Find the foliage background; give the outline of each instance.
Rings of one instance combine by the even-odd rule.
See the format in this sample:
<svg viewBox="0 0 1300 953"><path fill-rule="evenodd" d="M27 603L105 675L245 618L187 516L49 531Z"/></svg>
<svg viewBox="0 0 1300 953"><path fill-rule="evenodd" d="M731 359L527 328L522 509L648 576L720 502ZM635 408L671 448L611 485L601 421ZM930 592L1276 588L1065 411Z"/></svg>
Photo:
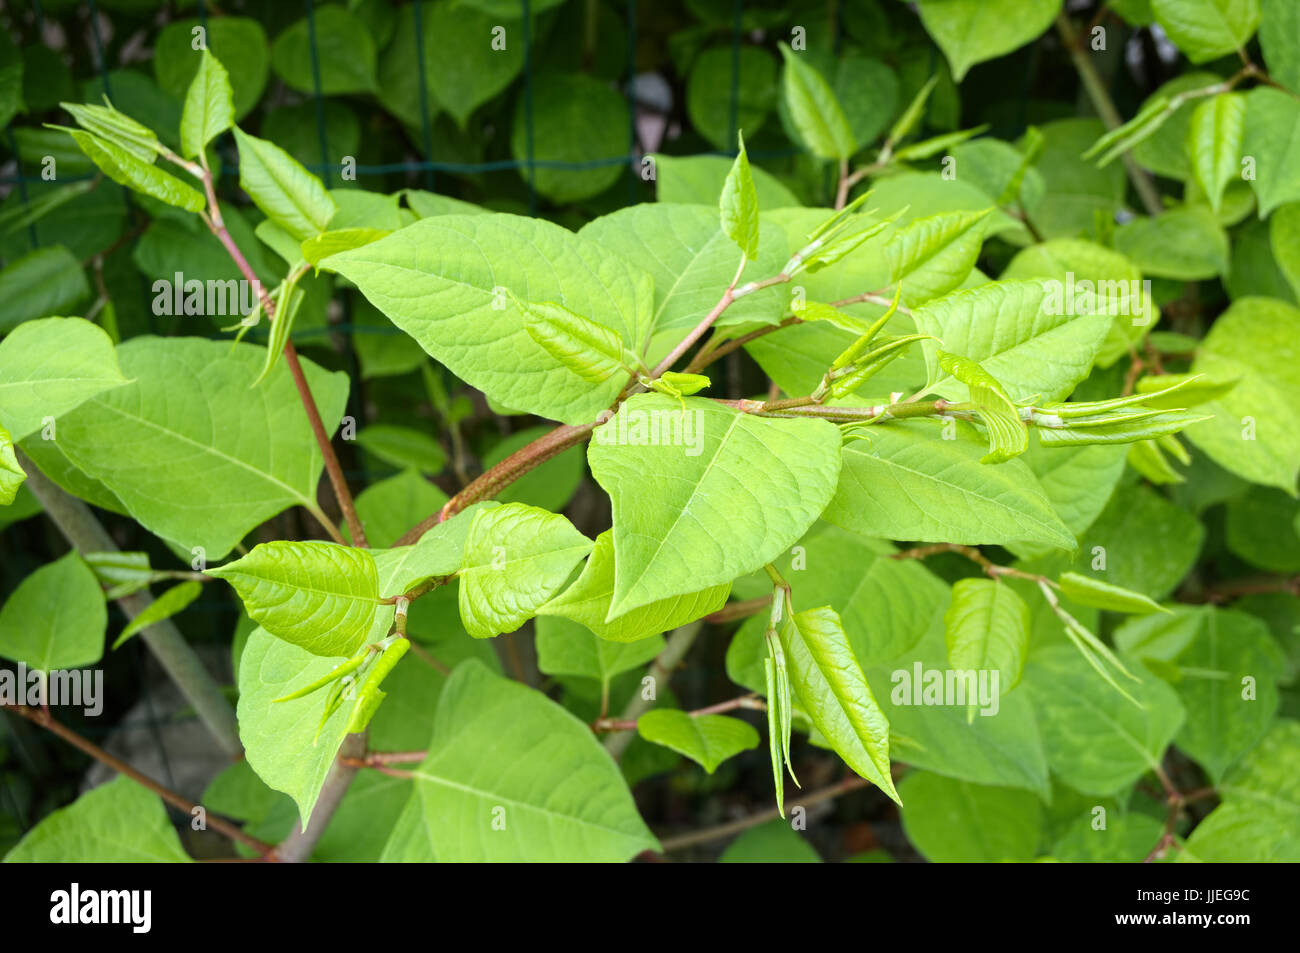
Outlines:
<svg viewBox="0 0 1300 953"><path fill-rule="evenodd" d="M151 281L178 270L207 277L236 277L218 245L197 223L166 215L101 179L64 136L40 124L63 121L59 101L95 101L106 92L120 109L162 131L176 130L187 77L178 64L193 22L204 22L235 83L241 127L280 144L334 188L423 189L492 209L542 216L574 229L617 208L654 199L656 183L643 177L642 155L724 155L742 127L752 161L770 176L759 188L792 204L829 205L837 171L799 148L779 101L777 41L803 26L814 62L832 77L862 142L875 140L932 74L940 78L922 120L922 136L986 124L992 137L1014 142L1033 124L1049 133L1049 150L1034 171L1049 198L1031 218L1047 238L1106 232L1101 222L1140 208L1117 163L1100 172L1077 156L1101 131L1060 40L1050 28L1027 45L972 66L956 84L949 61L911 5L885 0L607 2L603 0L441 0L420 5L374 0L336 4L45 0L6 4L0 44L0 114L4 171L0 257L8 267L34 250L66 247L74 264L34 282L8 268L0 274L0 332L39 314L94 312L112 335L220 335L217 321L154 315ZM508 416L439 370L354 292L338 291L324 275L312 281L292 337L311 359L352 378L349 412L365 425L426 423L440 445L403 452L345 444L344 462L354 487L372 485L416 465L445 493L538 433L539 420ZM1300 606L1290 574L1300 570L1294 499L1238 479L1193 450L1192 480L1154 490L1151 521L1136 530L1165 534L1149 555L1163 594L1202 602L1221 586L1267 574L1270 581L1236 602L1267 622L1294 669ZM694 829L766 808L772 783L763 752L750 752L709 775L648 745L634 745L626 761L643 815L655 830ZM1220 219L1226 253L1219 273L1189 282L1171 274L1155 279L1166 329L1200 339L1231 298L1260 293L1295 304L1300 275L1270 239L1267 224L1248 211ZM1230 76L1235 57L1191 66L1168 42L1143 1L1069 4L1075 22L1102 24L1109 43L1092 58L1122 115L1131 117L1158 88L1194 70ZM184 752L164 736L188 715L169 699L139 642L105 657L108 710L75 726L90 738L153 753L162 772L185 788ZM15 718L0 720L0 854L51 809L70 802L82 781L85 758ZM842 797L811 826L809 840L825 860L919 857L888 800L871 791ZM66 547L28 494L0 514L0 597ZM572 451L537 472L519 498L560 510L592 536L608 523L607 502L583 475L582 453ZM177 619L187 637L229 672L229 646L245 621L229 592L213 586ZM721 634L701 640L673 687L686 708L729 693ZM1150 140L1144 159L1168 196L1181 194L1178 141L1168 133ZM539 676L527 631L498 640L506 667L519 666L556 695L587 689ZM221 194L240 210L248 250L258 213L242 200L235 180L233 143L223 137ZM726 363L726 396L743 397L767 386L759 367L739 354ZM121 548L149 550L157 565L173 557L128 519L108 519ZM95 186L33 222L21 214L75 176ZM979 267L996 275L1018 251L1018 239L1004 235L986 243ZM289 511L267 528L267 539L309 533L301 514ZM506 27L507 51L493 54L468 39L499 23ZM833 779L829 762L808 748L806 789ZM1116 392L1130 364L1124 359L1098 375L1097 390ZM949 581L972 573L972 566L955 557L928 563ZM1139 791L1132 809L1162 821L1163 804ZM283 265L265 251L252 263L271 280ZM41 158L58 157L59 183L41 180ZM1281 714L1300 715L1294 688L1282 688ZM343 156L356 159L356 182L339 176ZM1247 190L1231 185L1233 209L1252 203ZM701 858L715 857L726 840L696 849ZM1110 533L1134 531L1117 512ZM426 514L429 495L400 524ZM938 156L915 167L938 170Z"/></svg>

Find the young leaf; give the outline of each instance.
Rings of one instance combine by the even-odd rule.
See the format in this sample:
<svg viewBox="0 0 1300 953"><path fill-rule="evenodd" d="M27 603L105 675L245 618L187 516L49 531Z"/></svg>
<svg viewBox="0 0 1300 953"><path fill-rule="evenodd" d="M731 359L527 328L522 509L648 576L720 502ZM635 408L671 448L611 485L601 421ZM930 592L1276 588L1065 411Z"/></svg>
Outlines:
<svg viewBox="0 0 1300 953"><path fill-rule="evenodd" d="M650 603L726 583L771 561L803 534L831 498L839 474L840 432L826 421L762 418L737 412L701 398L685 398L685 410L677 400L657 393L633 396L594 435L587 454L594 477L612 498L616 581L608 620Z"/></svg>
<svg viewBox="0 0 1300 953"><path fill-rule="evenodd" d="M236 589L250 617L273 635L322 657L350 656L364 644L380 616L377 569L369 551L318 541L276 541L255 546L246 556L224 566L207 569L208 574L227 580Z"/></svg>
<svg viewBox="0 0 1300 953"><path fill-rule="evenodd" d="M913 312L917 330L943 341L943 349L977 362L1002 385L1013 399L1062 399L1088 374L1112 321L1108 314L1069 315L1052 306L1047 283L1038 281L1002 281L954 292ZM965 384L936 373L938 345L927 342L924 346L934 392L953 400L965 400L970 393Z"/></svg>
<svg viewBox="0 0 1300 953"><path fill-rule="evenodd" d="M162 147L155 132L110 105L78 104L64 102L59 105L73 117L77 124L95 137L116 146L146 164L154 163Z"/></svg>
<svg viewBox="0 0 1300 953"><path fill-rule="evenodd" d="M294 271L282 282L274 296L274 317L272 323L262 370L252 386L256 387L262 383L273 370L289 340L295 318L304 298L304 292L297 286L304 272Z"/></svg>
<svg viewBox="0 0 1300 953"><path fill-rule="evenodd" d="M562 587L575 565L592 550L592 541L578 532L566 518L519 502L477 512L466 539L459 588L460 615L467 632L477 638L489 638L519 628Z"/></svg>
<svg viewBox="0 0 1300 953"><path fill-rule="evenodd" d="M1244 48L1253 35L1259 23L1261 14L1259 0L1151 0L1151 9L1157 21L1177 47L1184 52L1193 63L1205 63Z"/></svg>
<svg viewBox="0 0 1300 953"><path fill-rule="evenodd" d="M782 79L782 90L791 119L799 136L811 152L824 159L848 159L856 150L852 129L833 91L816 69L806 63L786 44L782 43L780 49L786 64Z"/></svg>
<svg viewBox="0 0 1300 953"><path fill-rule="evenodd" d="M720 200L721 225L723 230L740 248L746 260L757 261L759 245L759 204L742 135L740 135L738 154L724 184Z"/></svg>
<svg viewBox="0 0 1300 953"><path fill-rule="evenodd" d="M233 125L235 120L232 92L228 75L223 65L206 47L202 52L198 68L187 92L181 117L180 139L183 157L192 159L202 154L210 141Z"/></svg>
<svg viewBox="0 0 1300 953"><path fill-rule="evenodd" d="M1028 446L1028 432L1018 409L999 382L976 362L939 350L938 361L940 369L968 386L971 402L977 406L977 412L987 431L989 442L989 453L981 458L981 463L1003 463L1025 452Z"/></svg>
<svg viewBox="0 0 1300 953"><path fill-rule="evenodd" d="M973 65L1008 53L1034 40L1048 28L1060 9L1059 0L919 0L918 9L925 29L944 53L951 67L954 80L961 81Z"/></svg>
<svg viewBox="0 0 1300 953"><path fill-rule="evenodd" d="M191 212L198 212L206 208L206 200L203 194L174 176L141 159L114 143L80 130L68 130L84 153L112 180L135 191Z"/></svg>
<svg viewBox="0 0 1300 953"><path fill-rule="evenodd" d="M537 303L520 300L511 293L510 298L525 316L525 326L529 335L538 346L584 381L599 384L621 373L628 374L627 352L616 332L586 317L553 302Z"/></svg>
<svg viewBox="0 0 1300 953"><path fill-rule="evenodd" d="M580 623L602 639L618 642L631 642L669 631L721 608L726 602L731 587L729 582L684 595L676 595L647 604L608 621L614 591L615 567L613 532L607 531L598 536L588 561L578 579L564 591L536 610L539 616L560 616Z"/></svg>
<svg viewBox="0 0 1300 953"><path fill-rule="evenodd" d="M240 185L261 211L299 243L326 231L337 207L319 179L277 145L250 135L235 126L234 131L240 157Z"/></svg>
<svg viewBox="0 0 1300 953"><path fill-rule="evenodd" d="M1154 612L1171 612L1147 596L1091 577L1072 572L1064 572L1059 578L1062 595L1076 603L1113 611L1143 614Z"/></svg>
<svg viewBox="0 0 1300 953"><path fill-rule="evenodd" d="M126 625L110 648L115 651L132 636L145 628L179 613L194 601L202 593L202 584L192 579L175 585L162 594Z"/></svg>
<svg viewBox="0 0 1300 953"><path fill-rule="evenodd" d="M650 636L635 642L615 642L599 637L582 625L557 616L544 616L539 613L536 625L536 642L539 670L548 675L565 675L591 679L601 683L603 691L608 691L609 682L617 675L644 666L655 658L666 645L662 636Z"/></svg>
<svg viewBox="0 0 1300 953"><path fill-rule="evenodd" d="M1028 605L1008 585L996 580L969 578L957 581L952 590L952 600L945 614L945 627L948 659L953 669L971 671L994 671L998 673L999 694L1005 694L1019 683L1028 645L1032 624Z"/></svg>
<svg viewBox="0 0 1300 953"><path fill-rule="evenodd" d="M849 645L838 615L829 607L820 607L783 618L778 631L789 669L792 687L813 723L850 767L902 805L890 776L888 720L877 704Z"/></svg>
<svg viewBox="0 0 1300 953"><path fill-rule="evenodd" d="M904 297L909 305L914 307L959 287L971 273L982 245L988 217L994 211L990 208L982 211L945 213L915 220L896 231L884 245L884 255L890 267L890 283L903 282Z"/></svg>
<svg viewBox="0 0 1300 953"><path fill-rule="evenodd" d="M918 91L907 107L891 127L887 141L895 145L903 140L912 130L922 115L929 97L939 80L939 75L932 75Z"/></svg>
<svg viewBox="0 0 1300 953"><path fill-rule="evenodd" d="M74 549L59 559L42 566L23 579L9 595L0 611L0 656L26 664L28 668L45 672L94 664L102 657L107 618L105 600L93 573Z"/></svg>
<svg viewBox="0 0 1300 953"><path fill-rule="evenodd" d="M693 716L680 710L658 709L646 713L637 720L637 733L646 740L672 749L700 764L710 775L725 760L745 750L756 748L760 741L757 731L748 723L735 718L719 715Z"/></svg>
<svg viewBox="0 0 1300 953"><path fill-rule="evenodd" d="M1240 175L1240 160L1246 109L1246 98L1240 94L1224 93L1209 98L1199 104L1193 112L1188 132L1187 147L1195 178L1216 213L1221 210L1224 192L1228 184Z"/></svg>

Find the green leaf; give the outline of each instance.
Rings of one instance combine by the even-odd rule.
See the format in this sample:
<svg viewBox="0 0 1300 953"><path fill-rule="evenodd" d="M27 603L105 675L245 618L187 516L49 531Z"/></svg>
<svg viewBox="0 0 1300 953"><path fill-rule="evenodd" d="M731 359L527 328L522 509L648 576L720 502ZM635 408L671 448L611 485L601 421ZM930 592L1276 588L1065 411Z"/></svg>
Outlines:
<svg viewBox="0 0 1300 953"><path fill-rule="evenodd" d="M1246 99L1242 94L1226 93L1207 98L1194 109L1189 129L1187 145L1195 178L1216 213L1221 211L1224 191L1229 183L1240 176L1240 161L1246 110Z"/></svg>
<svg viewBox="0 0 1300 953"><path fill-rule="evenodd" d="M1260 0L1151 0L1151 7L1156 19L1172 41L1184 52L1193 63L1205 63L1238 50L1244 50L1260 21Z"/></svg>
<svg viewBox="0 0 1300 953"><path fill-rule="evenodd" d="M1255 297L1238 298L1216 320L1198 350L1192 370L1222 377L1239 377L1235 386L1225 395L1198 408L1215 416L1188 429L1188 438L1220 466L1252 482L1278 487L1294 495L1300 463L1300 432L1294 427L1289 408L1300 402L1300 310L1277 300Z"/></svg>
<svg viewBox="0 0 1300 953"><path fill-rule="evenodd" d="M446 463L446 454L441 445L426 432L409 427L387 424L372 424L357 432L355 440L367 452L382 461L398 468L415 470L431 476L442 471Z"/></svg>
<svg viewBox="0 0 1300 953"><path fill-rule="evenodd" d="M111 339L98 326L78 318L51 317L25 322L0 341L0 423L8 429L14 441L19 441L42 428L44 419L61 417L95 395L128 383L121 373Z"/></svg>
<svg viewBox="0 0 1300 953"><path fill-rule="evenodd" d="M742 135L739 139L739 151L722 189L720 200L721 226L724 232L740 247L745 258L751 261L757 261L760 235L758 200Z"/></svg>
<svg viewBox="0 0 1300 953"><path fill-rule="evenodd" d="M1098 446L1047 448L1032 438L1028 452L1021 458L1032 471L1055 513L1075 537L1087 530L1104 509L1124 469L1126 453L1122 447ZM1042 546L1011 544L1009 548L1023 559L1046 551Z"/></svg>
<svg viewBox="0 0 1300 953"><path fill-rule="evenodd" d="M117 776L112 780L83 794L69 806L56 810L45 817L4 857L4 863L190 863L160 798L126 776Z"/></svg>
<svg viewBox="0 0 1300 953"><path fill-rule="evenodd" d="M742 131L754 138L765 125L778 94L776 60L768 50L759 45L726 43L712 46L694 58L686 83L686 113L694 129L717 150L729 152L733 147L736 134ZM717 188L700 201L713 206L719 193ZM733 111L731 90L733 82L735 90Z"/></svg>
<svg viewBox="0 0 1300 953"><path fill-rule="evenodd" d="M847 160L857 150L853 131L833 91L822 76L787 45L782 42L781 51L785 64L782 79L782 92L790 118L800 139L813 154L824 159L836 159Z"/></svg>
<svg viewBox="0 0 1300 953"><path fill-rule="evenodd" d="M863 535L905 540L973 544L1036 543L1073 550L1075 538L1060 521L1028 468L1018 459L993 467L980 464L984 445L969 425L957 423L953 439L944 439L940 431L947 423L915 421L874 425L865 429L865 438L844 447L843 470L838 489L824 516L827 521Z"/></svg>
<svg viewBox="0 0 1300 953"><path fill-rule="evenodd" d="M756 748L760 741L757 731L748 723L735 718L718 715L693 716L680 710L658 709L646 713L637 719L637 732L646 740L675 750L703 766L711 775L721 763L745 750Z"/></svg>
<svg viewBox="0 0 1300 953"><path fill-rule="evenodd" d="M78 470L108 487L145 528L188 549L200 545L211 560L222 557L250 530L292 504L315 508L322 460L287 368L280 363L257 389L250 389L264 363L264 348L189 338L158 338L143 336L120 345L117 358L130 383L94 396L58 421L58 447ZM348 390L344 374L327 374L305 358L302 363L328 433L341 417Z"/></svg>
<svg viewBox="0 0 1300 953"><path fill-rule="evenodd" d="M943 349L975 361L1004 386L1013 399L1062 399L1087 375L1109 327L1110 316L1098 314L1072 315L1052 298L1058 290L1041 281L995 282L952 293L913 312L918 331L933 335L943 342ZM934 393L959 401L967 399L970 391L962 382L938 374L938 343L923 342Z"/></svg>
<svg viewBox="0 0 1300 953"><path fill-rule="evenodd" d="M595 241L633 265L647 270L654 278L654 310L650 324L655 332L696 326L711 311L738 270L734 244L719 225L717 212L705 206L683 206L663 202L635 205L593 220L580 231L580 236ZM750 322L774 324L780 321L789 300L789 285L779 284L737 299L717 320L719 327ZM789 247L780 229L764 221L760 226L758 259L746 262L737 287L776 275L789 258Z"/></svg>
<svg viewBox="0 0 1300 953"><path fill-rule="evenodd" d="M1139 708L1107 684L1074 648L1055 645L1032 654L1023 675L1036 708L1048 764L1060 779L1080 792L1102 796L1117 794L1158 765L1184 719L1184 709L1173 689L1142 668L1135 670L1140 681L1124 685L1140 704Z"/></svg>
<svg viewBox="0 0 1300 953"><path fill-rule="evenodd" d="M719 859L719 863L820 863L821 859L816 851L800 833L796 831L784 820L775 819L745 831L728 846Z"/></svg>
<svg viewBox="0 0 1300 953"><path fill-rule="evenodd" d="M240 185L269 220L283 228L297 242L302 242L327 230L337 208L321 181L277 145L250 135L235 126L234 131L240 157Z"/></svg>
<svg viewBox="0 0 1300 953"><path fill-rule="evenodd" d="M43 672L77 668L93 664L102 657L107 618L104 596L94 575L76 551L71 551L59 559L42 566L23 579L9 595L0 611L0 655Z"/></svg>
<svg viewBox="0 0 1300 953"><path fill-rule="evenodd" d="M731 587L725 583L687 594L676 595L641 606L608 621L615 589L616 563L612 530L598 535L591 554L579 578L565 590L536 610L539 616L560 616L580 623L602 639L617 642L631 642L669 631L717 610L725 604Z"/></svg>
<svg viewBox="0 0 1300 953"><path fill-rule="evenodd" d="M1162 837L1163 828L1162 822L1148 815L1137 813L1117 814L1107 809L1104 826L1097 827L1093 813L1088 811L1071 825L1071 830L1051 848L1050 855L1058 861L1065 863L1142 863Z"/></svg>
<svg viewBox="0 0 1300 953"><path fill-rule="evenodd" d="M971 401L976 405L976 411L988 435L989 451L979 462L986 464L1003 463L1025 452L1028 447L1028 431L1018 409L1000 383L977 363L960 356L939 351L937 356L940 369L968 387Z"/></svg>
<svg viewBox="0 0 1300 953"><path fill-rule="evenodd" d="M171 21L158 35L154 50L153 65L159 86L178 102L183 102L201 63L203 51L194 49L195 28L203 27L209 48L220 58L229 75L233 93L234 120L238 121L260 101L268 78L269 60L267 39L261 24L254 19L234 16L220 16L201 21L197 18Z"/></svg>
<svg viewBox="0 0 1300 953"><path fill-rule="evenodd" d="M511 153L520 163L519 174L541 194L557 204L566 204L600 194L628 173L624 162L590 165L586 168L570 169L551 166L530 167L528 162L588 164L594 158L626 155L629 122L628 107L622 95L606 83L584 73L547 72L534 79L531 102L532 118L528 117L528 100L519 98L510 138ZM487 49L487 41L476 37L474 43ZM493 59L503 54L491 52ZM531 152L528 145L531 127Z"/></svg>
<svg viewBox="0 0 1300 953"><path fill-rule="evenodd" d="M202 585L198 581L190 580L178 584L170 588L152 602L139 614L127 624L110 648L115 651L133 635L154 624L177 614L198 598L202 591Z"/></svg>
<svg viewBox="0 0 1300 953"><path fill-rule="evenodd" d="M839 431L826 421L761 418L736 412L701 398L685 398L685 410L678 400L655 393L630 397L609 422L596 430L587 452L592 474L612 499L616 586L608 620L666 598L726 583L771 561L804 533L832 496L839 473Z"/></svg>
<svg viewBox="0 0 1300 953"><path fill-rule="evenodd" d="M84 153L112 180L134 191L157 199L167 204L193 212L198 212L206 208L206 200L203 194L174 176L151 164L140 159L111 142L80 130L68 130Z"/></svg>
<svg viewBox="0 0 1300 953"><path fill-rule="evenodd" d="M1038 278L1054 280L1053 289L1060 288L1060 305L1078 315L1103 310L1113 315L1111 325L1097 355L1096 364L1106 368L1123 356L1159 321L1160 314L1153 297L1143 285L1141 272L1124 256L1109 248L1081 239L1054 239L1028 248L1018 253L1001 275L1002 280Z"/></svg>
<svg viewBox="0 0 1300 953"><path fill-rule="evenodd" d="M521 8L518 4L489 13L465 3L422 3L421 16L424 35L425 72L430 92L437 103L451 115L463 131L475 109L491 100L519 74L525 62L525 48L522 37ZM503 49L493 42L496 27L504 27L506 42ZM614 155L609 151L591 152L588 157ZM534 16L542 10L541 2L531 8ZM537 130L545 128L538 112Z"/></svg>
<svg viewBox="0 0 1300 953"><path fill-rule="evenodd" d="M1188 715L1176 739L1177 746L1204 768L1212 783L1219 783L1234 764L1254 750L1273 722L1279 703L1277 682L1283 675L1283 654L1264 623L1245 612L1206 607L1196 613L1195 637L1172 659L1182 676L1175 686Z"/></svg>
<svg viewBox="0 0 1300 953"><path fill-rule="evenodd" d="M666 645L663 638L656 635L635 642L621 643L600 638L581 625L563 618L547 616L538 618L536 626L536 641L539 670L548 675L565 675L594 679L606 687L615 676L643 666L652 661Z"/></svg>
<svg viewBox="0 0 1300 953"><path fill-rule="evenodd" d="M903 282L903 299L910 306L915 307L959 287L971 273L983 242L986 220L993 209L977 212L960 212L941 214L916 220L894 232L884 247L885 256L890 266L890 283Z"/></svg>
<svg viewBox="0 0 1300 953"><path fill-rule="evenodd" d="M520 301L512 296L513 303L525 315L525 327L529 335L538 346L584 381L599 384L621 374L626 377L628 373L625 348L616 332L588 318L573 312L558 304Z"/></svg>
<svg viewBox="0 0 1300 953"><path fill-rule="evenodd" d="M918 7L924 27L944 53L951 66L954 80L960 81L973 65L1008 53L1034 40L1048 28L1061 8L1061 0L920 0Z"/></svg>
<svg viewBox="0 0 1300 953"><path fill-rule="evenodd" d="M239 664L237 717L248 763L267 785L290 796L296 802L304 825L308 822L326 777L333 766L338 749L344 738L352 712L351 705L341 705L322 723L323 701L319 693L280 702L276 701L327 674L344 660L340 657L322 657L274 636L259 626L248 638Z"/></svg>
<svg viewBox="0 0 1300 953"><path fill-rule="evenodd" d="M791 684L802 706L815 726L853 770L874 784L901 805L890 775L889 746L889 722L876 701L849 644L838 615L829 607L820 607L784 617L777 629L786 656Z"/></svg>
<svg viewBox="0 0 1300 953"><path fill-rule="evenodd" d="M5 427L0 426L0 506L9 506L13 503L23 482L26 478L26 473L18 463L14 449L14 443Z"/></svg>
<svg viewBox="0 0 1300 953"><path fill-rule="evenodd" d="M235 124L233 96L228 73L217 58L204 48L201 55L199 67L186 94L180 129L182 156L192 159L200 155L211 140Z"/></svg>
<svg viewBox="0 0 1300 953"><path fill-rule="evenodd" d="M955 670L998 672L999 693L1006 694L1019 683L1028 645L1031 622L1028 606L1011 588L995 580L973 578L960 580L953 586L952 600L944 617L948 659Z"/></svg>
<svg viewBox="0 0 1300 953"><path fill-rule="evenodd" d="M1296 529L1300 508L1300 501L1276 488L1251 487L1244 495L1233 498L1227 502L1226 543L1230 551L1253 565L1272 572L1285 573L1300 573L1300 533Z"/></svg>
<svg viewBox="0 0 1300 953"><path fill-rule="evenodd" d="M1156 600L1166 597L1194 566L1206 532L1197 519L1147 486L1125 486L1122 482L1100 516L1082 537L1072 570L1107 583L1144 594Z"/></svg>
<svg viewBox="0 0 1300 953"><path fill-rule="evenodd" d="M1081 605L1091 606L1112 611L1141 614L1169 611L1145 595L1097 579L1072 572L1061 573L1059 581L1062 594L1067 598Z"/></svg>
<svg viewBox="0 0 1300 953"><path fill-rule="evenodd" d="M380 595L385 598L402 594L418 583L431 578L449 576L460 570L464 557L465 544L477 513L498 506L496 502L489 501L473 504L452 517L437 524L422 535L416 544L375 553Z"/></svg>
<svg viewBox="0 0 1300 953"><path fill-rule="evenodd" d="M275 541L255 546L246 556L220 567L207 569L208 574L227 580L238 593L250 617L271 634L319 656L350 656L361 647L382 619L377 570L374 559L368 551L321 541Z"/></svg>
<svg viewBox="0 0 1300 953"><path fill-rule="evenodd" d="M60 104L89 135L114 146L146 164L154 163L161 147L155 132L110 105L78 104L64 102Z"/></svg>
<svg viewBox="0 0 1300 953"><path fill-rule="evenodd" d="M429 757L413 770L415 791L411 799L421 837L438 862L503 861L626 861L642 851L658 849L658 844L641 819L618 767L599 744L589 727L536 691L494 675L479 662L467 661L455 668L439 699Z"/></svg>
<svg viewBox="0 0 1300 953"><path fill-rule="evenodd" d="M319 265L322 260L331 255L363 246L387 236L392 231L381 229L358 227L336 229L328 231L302 242L301 247L303 259L314 266Z"/></svg>
<svg viewBox="0 0 1300 953"><path fill-rule="evenodd" d="M1251 186L1260 202L1260 218L1264 217L1281 205L1300 201L1300 101L1280 90L1259 85L1245 95L1245 130L1242 146L1242 154L1255 160L1255 176L1251 180Z"/></svg>
<svg viewBox="0 0 1300 953"><path fill-rule="evenodd" d="M364 22L349 9L336 5L323 5L314 9L310 17L301 19L286 28L276 39L271 48L271 61L274 68L289 86L301 92L325 96L376 91L376 53L374 41Z"/></svg>
<svg viewBox="0 0 1300 953"><path fill-rule="evenodd" d="M651 157L656 171L656 195L659 202L711 206L723 188L732 163L719 156L697 156L683 157L655 154ZM767 210L800 206L801 202L780 180L760 167L752 166L751 172L760 209ZM751 133L755 132L753 125L745 125Z"/></svg>
<svg viewBox="0 0 1300 953"><path fill-rule="evenodd" d="M1262 0L1262 13L1259 25L1259 41L1270 76L1276 81L1293 91L1300 90L1300 30L1300 9L1285 0Z"/></svg>
<svg viewBox="0 0 1300 953"><path fill-rule="evenodd" d="M1022 789L984 786L922 771L909 773L899 785L905 804L901 814L904 831L911 842L929 861L943 863L974 863L1025 862L1035 858L1042 829L1042 805L1036 794Z"/></svg>
<svg viewBox="0 0 1300 953"><path fill-rule="evenodd" d="M1228 272L1230 250L1226 234L1208 207L1192 205L1169 210L1154 218L1140 217L1116 229L1114 239L1115 249L1124 254L1147 275L1186 281L1215 278Z"/></svg>
<svg viewBox="0 0 1300 953"><path fill-rule="evenodd" d="M0 318L0 332L30 320L72 310L90 295L90 289L79 261L68 249L60 245L32 251L9 262L0 274L0 299L5 301L5 313Z"/></svg>
<svg viewBox="0 0 1300 953"><path fill-rule="evenodd" d="M989 713L970 719L968 704L971 696L944 698L943 685L951 679L954 685L964 684L946 659L945 617L946 597L935 599L936 608L929 631L913 648L885 666L871 669L867 675L875 684L891 684L891 691L879 695L893 733L890 750L895 758L910 765L978 784L1026 788L1046 799L1050 797L1049 775L1037 718L1023 683L1001 698L987 697L981 710Z"/></svg>
<svg viewBox="0 0 1300 953"><path fill-rule="evenodd" d="M379 241L325 259L321 264L355 283L366 297L455 375L505 406L577 425L589 423L614 401L624 383L614 378L595 388L545 352L527 332L524 314L510 302L506 288L528 301L553 301L580 315L599 315L601 323L618 333L625 347L637 351L649 335L653 280L636 266L615 260L599 245L546 221L502 214L485 215L447 215L423 219Z"/></svg>
<svg viewBox="0 0 1300 953"><path fill-rule="evenodd" d="M575 565L592 550L592 542L576 530L565 517L516 502L477 513L467 536L460 576L460 614L466 629L475 638L488 638L519 628L562 587Z"/></svg>

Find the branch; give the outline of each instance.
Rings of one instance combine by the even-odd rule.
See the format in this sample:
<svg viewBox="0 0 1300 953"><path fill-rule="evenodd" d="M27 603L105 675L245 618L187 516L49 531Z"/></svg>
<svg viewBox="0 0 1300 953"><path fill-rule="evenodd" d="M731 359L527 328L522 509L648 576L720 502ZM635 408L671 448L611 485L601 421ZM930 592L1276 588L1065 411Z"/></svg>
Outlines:
<svg viewBox="0 0 1300 953"><path fill-rule="evenodd" d="M695 718L707 715L718 714L739 709L765 711L768 707L763 700L752 693L687 712L690 717ZM637 726L637 720L629 720L602 718L592 724L593 732L634 731Z"/></svg>
<svg viewBox="0 0 1300 953"><path fill-rule="evenodd" d="M1057 31L1079 75L1089 99L1108 130L1113 130L1122 125L1123 121L1105 85L1098 74L1066 14L1063 10L1056 18ZM1164 210L1158 190L1149 175L1126 150L1122 157L1128 176L1149 214L1158 215Z"/></svg>
<svg viewBox="0 0 1300 953"><path fill-rule="evenodd" d="M771 594L757 598L738 602L730 603L722 608L704 617L704 621L713 624L720 624L751 616L767 608L772 599Z"/></svg>
<svg viewBox="0 0 1300 953"><path fill-rule="evenodd" d="M356 513L352 497L343 475L341 467L301 367L294 345L286 338L284 346L284 354L316 441L321 451L326 469L334 494L346 521L354 546L365 548L368 544L363 528ZM209 210L204 219L211 231L221 242L250 286L258 291L260 303L270 322L275 320L274 304L224 224L215 191L211 171L187 164L189 170L201 178L208 201ZM326 519L321 522L339 544L343 542L336 527Z"/></svg>
<svg viewBox="0 0 1300 953"><path fill-rule="evenodd" d="M673 631L664 648L647 670L647 674L658 684L667 680L692 646L701 628L701 622L697 620ZM641 691L637 691L621 713L619 721L635 723L636 719L652 707L653 699L645 699ZM604 743L605 748L617 762L634 737L633 731L623 730L609 734Z"/></svg>
<svg viewBox="0 0 1300 953"><path fill-rule="evenodd" d="M146 628L140 636L223 750L232 757L238 757L242 751L235 712L221 688L183 637L171 619L165 619ZM20 448L14 448L17 458L27 475L27 485L70 545L83 555L92 552L119 552L118 547L86 505L67 493L42 473ZM118 598L118 604L129 619L135 619L153 603L153 598L146 589Z"/></svg>
<svg viewBox="0 0 1300 953"><path fill-rule="evenodd" d="M782 816L777 808L771 808L739 820L673 837L659 838L664 854L733 835ZM870 787L871 783L856 775L852 775L837 783L802 797L787 801L785 810L789 811L796 807L808 807L840 796L850 792Z"/></svg>
<svg viewBox="0 0 1300 953"><path fill-rule="evenodd" d="M293 863L306 862L326 829L358 770L350 761L365 754L366 742L366 731L347 735L339 749L338 755L325 780L311 814L310 822L305 830L299 825L276 849L277 859Z"/></svg>
<svg viewBox="0 0 1300 953"><path fill-rule="evenodd" d="M193 817L197 806L181 795L148 777L125 762L92 743L72 729L56 721L49 713L21 705L0 703L0 708L14 712L57 736L86 754L146 788L170 804ZM250 835L237 826L215 816L207 816L206 823L218 832L255 850L266 860L276 860L273 846Z"/></svg>
<svg viewBox="0 0 1300 953"><path fill-rule="evenodd" d="M454 496L436 513L432 514L402 535L392 546L397 547L414 543L428 530L476 502L488 499L523 475L550 459L585 440L595 428L596 423L579 426L562 425L535 440L487 470Z"/></svg>

